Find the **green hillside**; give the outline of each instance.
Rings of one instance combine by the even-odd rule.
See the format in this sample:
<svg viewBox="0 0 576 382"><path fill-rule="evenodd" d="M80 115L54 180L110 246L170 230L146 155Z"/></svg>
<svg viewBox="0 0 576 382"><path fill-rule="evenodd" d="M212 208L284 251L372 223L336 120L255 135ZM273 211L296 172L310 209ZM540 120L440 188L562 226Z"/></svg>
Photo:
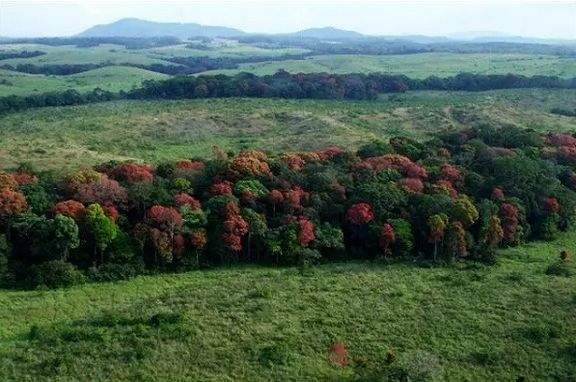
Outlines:
<svg viewBox="0 0 576 382"><path fill-rule="evenodd" d="M340 74L357 72L361 73L382 72L406 75L415 78L423 78L434 75L441 77L453 76L462 72L468 72L482 74L504 74L511 73L530 76L537 75L551 75L570 78L576 76L576 59L542 55L518 54L500 54L472 53L468 54L446 53L423 53L421 54L374 56L360 55L333 55L313 56L300 60L243 64L238 69L230 70L221 70L205 72L202 74L235 74L239 72L250 72L260 75L274 74L281 69L294 73L326 72Z"/></svg>
<svg viewBox="0 0 576 382"><path fill-rule="evenodd" d="M5 70L0 70L0 97L11 95L25 95L38 94L55 91L62 91L72 89L76 90L81 93L90 91L98 87L105 90L116 92L123 90L131 90L134 86L138 86L145 80L153 79L157 80L169 77L166 75L138 68L121 66L110 66L65 76L55 76L35 75Z"/></svg>
<svg viewBox="0 0 576 382"><path fill-rule="evenodd" d="M0 163L4 168L13 166L20 162L30 161L41 168L59 168L93 164L112 159L137 159L152 162L196 156L211 156L213 144L232 150L247 148L276 151L314 150L336 145L352 148L377 138L384 139L397 135L405 135L417 138L428 137L439 131L452 128L459 129L480 121L501 126L506 124L543 131L575 131L574 118L550 114L550 109L556 107L576 109L576 92L568 90L533 90L525 89L487 92L413 92L403 95L383 96L381 100L359 102L337 101L252 99L216 99L173 101L122 101L71 107L35 109L0 117Z"/></svg>

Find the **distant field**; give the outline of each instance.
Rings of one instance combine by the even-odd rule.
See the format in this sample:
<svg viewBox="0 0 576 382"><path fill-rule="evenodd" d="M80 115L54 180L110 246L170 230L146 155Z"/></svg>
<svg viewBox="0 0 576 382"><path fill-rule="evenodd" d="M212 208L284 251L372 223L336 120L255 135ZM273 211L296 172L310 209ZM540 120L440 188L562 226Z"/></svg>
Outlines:
<svg viewBox="0 0 576 382"><path fill-rule="evenodd" d="M401 134L417 138L428 137L442 129L458 129L480 120L498 125L509 124L525 128L559 132L576 130L576 119L548 113L552 107L576 108L576 92L568 90L535 90L526 89L474 93L464 92L411 92L402 95L382 96L381 100L358 102L301 100L259 99L217 99L174 101L123 101L79 106L36 109L0 117L0 166L6 168L28 160L41 168L67 168L93 164L112 159L131 159L155 162L162 160L198 156L210 156L213 144L232 150L251 148L279 151L312 150L334 145L352 148L377 138L382 139Z"/></svg>
<svg viewBox="0 0 576 382"><path fill-rule="evenodd" d="M250 45L234 44L209 46L205 49L186 49L185 44L156 48L131 50L119 45L104 44L96 47L80 48L73 46L52 46L36 44L0 44L0 51L43 51L45 55L28 58L20 58L0 60L0 65L10 65L14 67L20 64L31 64L39 66L50 65L70 65L91 64L106 65L105 67L71 75L32 75L15 71L0 69L0 97L11 95L27 95L72 89L82 92L88 92L97 87L111 91L129 90L134 86L139 86L143 80L168 78L167 75L124 65L146 65L159 64L169 66L179 65L166 60L176 57L232 57L237 58L259 56L271 57L302 54L308 51L298 48L288 48L268 49Z"/></svg>
<svg viewBox="0 0 576 382"><path fill-rule="evenodd" d="M121 66L110 66L65 76L54 76L36 75L4 70L0 70L0 97L10 95L23 95L39 94L47 92L74 89L80 92L87 92L97 87L106 90L116 92L123 90L129 90L136 86L139 86L144 80L169 78L169 76L159 73L138 68Z"/></svg>
<svg viewBox="0 0 576 382"><path fill-rule="evenodd" d="M239 72L250 72L260 75L266 75L273 74L281 69L294 73L324 72L340 74L358 72L362 73L379 72L402 74L415 78L423 78L434 75L441 77L452 76L462 72L468 72L482 74L504 74L511 73L530 76L535 75L551 75L570 78L576 77L576 58L563 58L555 56L522 54L467 54L445 53L424 53L420 54L380 56L352 55L333 55L313 56L300 60L290 60L278 62L270 62L243 64L237 69L208 71L201 74L235 74Z"/></svg>
<svg viewBox="0 0 576 382"><path fill-rule="evenodd" d="M308 51L298 48L267 49L254 46L237 44L208 47L204 49L187 49L184 44L164 47L144 49L127 49L123 46L108 44L104 44L94 47L58 46L52 46L36 44L0 44L0 50L11 51L41 51L47 54L30 58L20 58L0 60L0 65L7 64L11 65L24 64L46 65L51 64L94 64L105 63L113 65L120 65L128 63L135 64L155 64L176 65L165 60L166 58L196 56L223 57L264 56L299 55Z"/></svg>
<svg viewBox="0 0 576 382"><path fill-rule="evenodd" d="M240 268L140 277L130 281L86 285L69 289L48 291L0 291L0 380L8 382L43 381L309 381L340 382L379 381L393 367L403 367L412 373L429 372L439 380L460 381L572 381L576 372L576 278L545 275L546 267L556 259L561 249L576 253L576 233L568 233L551 243L535 243L498 252L499 265L490 267L469 262L451 267L424 268L406 263L385 265L354 263L323 265L301 275L297 269ZM335 342L344 343L348 350L348 366L342 368L329 365L327 358L329 347ZM177 322L154 325L153 316L161 313Z"/></svg>

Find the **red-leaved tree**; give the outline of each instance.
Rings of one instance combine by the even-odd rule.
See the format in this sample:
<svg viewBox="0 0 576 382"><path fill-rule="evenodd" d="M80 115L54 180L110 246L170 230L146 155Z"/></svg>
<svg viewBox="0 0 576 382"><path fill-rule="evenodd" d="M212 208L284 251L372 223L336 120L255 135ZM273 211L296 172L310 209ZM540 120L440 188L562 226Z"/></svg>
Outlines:
<svg viewBox="0 0 576 382"><path fill-rule="evenodd" d="M372 208L369 204L365 203L358 203L351 206L348 210L346 214L346 220L353 224L358 225L368 223L373 220L374 216Z"/></svg>
<svg viewBox="0 0 576 382"><path fill-rule="evenodd" d="M85 206L81 203L77 201L73 200L62 201L57 203L52 210L53 216L60 214L70 217L76 221L80 221L84 214L85 210Z"/></svg>

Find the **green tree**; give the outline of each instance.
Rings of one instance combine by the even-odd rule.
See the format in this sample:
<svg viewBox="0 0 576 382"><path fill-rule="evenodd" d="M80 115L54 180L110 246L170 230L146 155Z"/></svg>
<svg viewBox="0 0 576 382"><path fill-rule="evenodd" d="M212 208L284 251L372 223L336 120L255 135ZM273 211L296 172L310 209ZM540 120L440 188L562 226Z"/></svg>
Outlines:
<svg viewBox="0 0 576 382"><path fill-rule="evenodd" d="M105 263L103 258L106 247L114 240L117 235L117 227L113 221L105 215L102 207L98 204L92 204L86 208L85 215L85 221L89 229L93 239L94 245L94 254L95 258L94 260L96 263L96 254L100 254L100 264Z"/></svg>
<svg viewBox="0 0 576 382"><path fill-rule="evenodd" d="M68 259L70 249L78 248L80 243L79 238L79 229L77 224L72 218L59 214L52 220L53 237L54 237L53 245L61 255L61 260L67 261Z"/></svg>

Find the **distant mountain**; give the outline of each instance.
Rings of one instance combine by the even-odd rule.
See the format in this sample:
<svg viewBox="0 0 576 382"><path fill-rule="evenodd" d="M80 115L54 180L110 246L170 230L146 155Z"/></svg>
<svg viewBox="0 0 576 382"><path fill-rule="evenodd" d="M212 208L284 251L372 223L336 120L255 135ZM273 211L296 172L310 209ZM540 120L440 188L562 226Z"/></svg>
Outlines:
<svg viewBox="0 0 576 382"><path fill-rule="evenodd" d="M289 36L310 38L325 39L340 39L361 38L366 36L362 34L354 31L343 30L332 27L324 27L322 28L313 28L307 29L292 33L285 34Z"/></svg>
<svg viewBox="0 0 576 382"><path fill-rule="evenodd" d="M195 23L167 23L147 21L135 18L125 18L109 24L96 25L78 34L77 37L148 37L171 36L183 39L187 39L191 37L229 37L242 35L246 32L232 28L217 26L208 26Z"/></svg>

